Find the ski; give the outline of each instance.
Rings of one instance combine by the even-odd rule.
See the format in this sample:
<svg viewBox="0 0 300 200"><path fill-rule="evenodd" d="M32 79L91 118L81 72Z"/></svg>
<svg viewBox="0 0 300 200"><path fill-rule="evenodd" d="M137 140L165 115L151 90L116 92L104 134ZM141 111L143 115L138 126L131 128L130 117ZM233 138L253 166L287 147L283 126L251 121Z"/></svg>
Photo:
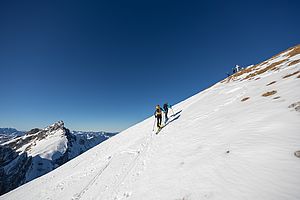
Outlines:
<svg viewBox="0 0 300 200"><path fill-rule="evenodd" d="M156 132L157 135L162 129L163 129L165 125L164 125L159 128L158 129Z"/></svg>

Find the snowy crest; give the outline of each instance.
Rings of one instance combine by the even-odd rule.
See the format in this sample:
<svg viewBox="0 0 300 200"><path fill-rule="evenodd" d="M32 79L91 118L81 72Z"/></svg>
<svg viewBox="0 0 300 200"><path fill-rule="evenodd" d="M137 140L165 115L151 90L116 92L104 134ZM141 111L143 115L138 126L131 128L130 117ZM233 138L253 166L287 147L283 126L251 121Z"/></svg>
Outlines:
<svg viewBox="0 0 300 200"><path fill-rule="evenodd" d="M46 131L52 131L60 129L63 129L64 127L64 122L61 120L45 128Z"/></svg>
<svg viewBox="0 0 300 200"><path fill-rule="evenodd" d="M257 80L264 77L271 75L274 73L277 73L282 70L289 69L293 69L300 61L300 45L291 48L281 53L276 55L269 59L259 64L255 65L248 66L248 67L232 75L225 80L223 81L236 81L253 80Z"/></svg>

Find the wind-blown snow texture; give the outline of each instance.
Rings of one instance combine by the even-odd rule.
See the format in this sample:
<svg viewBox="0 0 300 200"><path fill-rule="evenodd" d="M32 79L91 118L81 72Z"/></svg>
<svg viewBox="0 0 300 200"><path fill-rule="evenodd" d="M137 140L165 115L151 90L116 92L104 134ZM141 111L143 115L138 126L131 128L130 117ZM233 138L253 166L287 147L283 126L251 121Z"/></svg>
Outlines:
<svg viewBox="0 0 300 200"><path fill-rule="evenodd" d="M251 66L174 106L174 114L166 125L157 136L151 129L155 118L151 117L104 142L48 174L16 189L4 195L0 199L29 199L33 200L44 199L90 199L113 200L129 199L142 200L171 200L228 199L232 200L249 199L264 200L268 199L285 200L300 200L300 159L294 155L295 151L300 150L300 101L300 64L299 45L259 65Z"/></svg>

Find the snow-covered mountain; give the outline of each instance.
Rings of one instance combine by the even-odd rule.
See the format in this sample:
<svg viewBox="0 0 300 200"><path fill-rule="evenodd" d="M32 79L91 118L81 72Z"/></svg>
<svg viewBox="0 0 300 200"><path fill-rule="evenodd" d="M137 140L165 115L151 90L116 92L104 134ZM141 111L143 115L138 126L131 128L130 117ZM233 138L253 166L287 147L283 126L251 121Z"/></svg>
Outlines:
<svg viewBox="0 0 300 200"><path fill-rule="evenodd" d="M23 131L19 131L13 128L0 128L0 144L5 142L9 140L14 138L19 137L25 134L25 132Z"/></svg>
<svg viewBox="0 0 300 200"><path fill-rule="evenodd" d="M268 200L300 200L300 159L294 155L300 148L300 44L260 64L251 66L174 106L172 115L164 128L156 135L152 129L154 121L153 116L141 122L98 145L89 151L73 159L59 168L0 197L0 199L11 200L27 199L36 200L42 199L123 200L127 199L142 200L197 200L206 199L239 200L243 199Z"/></svg>
<svg viewBox="0 0 300 200"><path fill-rule="evenodd" d="M64 125L63 120L56 123L43 129L36 128L21 135L1 144L0 149L0 194L7 192L21 185L45 174L60 166L70 160L114 135L116 133L94 132L80 132L76 131L70 132Z"/></svg>

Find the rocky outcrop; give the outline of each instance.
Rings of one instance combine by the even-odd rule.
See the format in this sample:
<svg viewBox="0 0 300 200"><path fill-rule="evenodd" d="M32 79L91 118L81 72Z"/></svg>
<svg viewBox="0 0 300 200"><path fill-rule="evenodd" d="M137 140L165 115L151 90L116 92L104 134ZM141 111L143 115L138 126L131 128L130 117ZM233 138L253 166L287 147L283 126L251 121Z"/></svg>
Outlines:
<svg viewBox="0 0 300 200"><path fill-rule="evenodd" d="M54 160L55 165L58 166L59 166L65 163L71 159L73 158L70 156L72 152L73 143L76 141L76 137L75 136L71 134L70 130L64 127L61 129L63 129L68 142L67 143L67 147L68 147L64 154L58 159Z"/></svg>
<svg viewBox="0 0 300 200"><path fill-rule="evenodd" d="M31 160L32 158L27 156L27 153L25 152L19 155L19 154L12 149L8 147L4 146L0 146L0 195L1 195L21 185L26 182L26 174L31 164Z"/></svg>

